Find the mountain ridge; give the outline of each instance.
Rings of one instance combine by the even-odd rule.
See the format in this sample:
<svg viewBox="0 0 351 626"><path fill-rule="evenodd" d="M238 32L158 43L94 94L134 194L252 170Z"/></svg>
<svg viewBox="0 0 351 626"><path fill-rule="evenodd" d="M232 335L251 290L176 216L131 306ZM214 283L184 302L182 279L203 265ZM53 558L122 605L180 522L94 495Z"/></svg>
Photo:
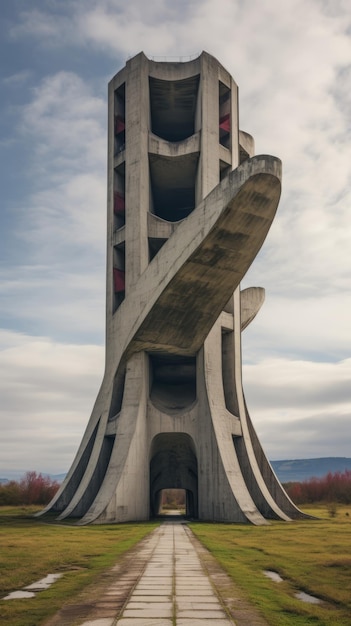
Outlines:
<svg viewBox="0 0 351 626"><path fill-rule="evenodd" d="M345 457L322 457L310 459L300 459L282 460L270 461L273 468L279 479L282 483L293 482L301 482L313 478L321 478L329 473L344 472L351 469L351 458Z"/></svg>

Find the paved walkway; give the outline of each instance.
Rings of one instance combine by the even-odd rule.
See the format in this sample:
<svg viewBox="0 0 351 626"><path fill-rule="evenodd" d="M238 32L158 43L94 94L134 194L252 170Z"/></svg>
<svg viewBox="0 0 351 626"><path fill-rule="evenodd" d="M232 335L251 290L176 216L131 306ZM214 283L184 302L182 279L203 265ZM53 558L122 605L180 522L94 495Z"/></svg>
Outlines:
<svg viewBox="0 0 351 626"><path fill-rule="evenodd" d="M166 521L125 555L92 586L87 587L72 603L63 606L58 613L46 622L47 626L142 626L267 626L267 622L261 617L255 608L250 605L236 586L211 555L194 536L188 526L180 521Z"/></svg>
<svg viewBox="0 0 351 626"><path fill-rule="evenodd" d="M227 614L202 566L198 555L191 541L186 527L182 524L169 522L161 525L153 534L145 549L151 552L145 569L134 588L120 616L116 618L104 618L82 622L82 626L204 626L229 626L234 624ZM117 599L122 590L119 584L108 589L109 597Z"/></svg>

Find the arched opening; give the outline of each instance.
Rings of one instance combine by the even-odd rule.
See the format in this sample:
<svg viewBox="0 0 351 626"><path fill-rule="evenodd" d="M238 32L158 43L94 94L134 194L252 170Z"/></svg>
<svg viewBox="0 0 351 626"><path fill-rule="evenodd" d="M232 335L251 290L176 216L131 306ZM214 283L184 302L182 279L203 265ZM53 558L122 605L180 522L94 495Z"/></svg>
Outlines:
<svg viewBox="0 0 351 626"><path fill-rule="evenodd" d="M157 353L149 354L150 372L150 398L154 405L167 413L181 411L191 406L196 401L196 357L192 357Z"/></svg>
<svg viewBox="0 0 351 626"><path fill-rule="evenodd" d="M166 517L173 516L183 516L187 514L186 507L187 502L186 499L186 489L162 489L160 496L160 507L158 512L158 516Z"/></svg>
<svg viewBox="0 0 351 626"><path fill-rule="evenodd" d="M150 457L150 507L151 517L158 516L161 510L162 495L164 490L185 490L185 513L187 517L194 518L198 518L198 478L197 461L194 443L191 437L184 433L163 433L156 436L152 441Z"/></svg>

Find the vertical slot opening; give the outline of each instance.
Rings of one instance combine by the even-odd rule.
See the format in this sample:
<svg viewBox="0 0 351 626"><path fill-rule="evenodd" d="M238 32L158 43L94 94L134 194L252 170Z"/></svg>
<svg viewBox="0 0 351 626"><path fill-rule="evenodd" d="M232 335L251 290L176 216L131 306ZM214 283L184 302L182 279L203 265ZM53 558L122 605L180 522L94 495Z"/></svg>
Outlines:
<svg viewBox="0 0 351 626"><path fill-rule="evenodd" d="M222 330L222 374L223 388L226 408L234 415L239 415L239 410L238 401L235 388L234 355L233 331L227 332Z"/></svg>
<svg viewBox="0 0 351 626"><path fill-rule="evenodd" d="M219 82L219 143L226 148L230 149L231 145L231 90L225 85L221 82Z"/></svg>
<svg viewBox="0 0 351 626"><path fill-rule="evenodd" d="M113 280L114 291L115 305L114 310L118 310L117 309L123 301L125 297L125 246L124 242L114 247Z"/></svg>
<svg viewBox="0 0 351 626"><path fill-rule="evenodd" d="M114 174L114 230L119 229L125 225L125 163L123 162L119 167L115 169Z"/></svg>
<svg viewBox="0 0 351 626"><path fill-rule="evenodd" d="M125 82L115 91L115 101L114 124L115 150L115 155L116 155L125 149Z"/></svg>

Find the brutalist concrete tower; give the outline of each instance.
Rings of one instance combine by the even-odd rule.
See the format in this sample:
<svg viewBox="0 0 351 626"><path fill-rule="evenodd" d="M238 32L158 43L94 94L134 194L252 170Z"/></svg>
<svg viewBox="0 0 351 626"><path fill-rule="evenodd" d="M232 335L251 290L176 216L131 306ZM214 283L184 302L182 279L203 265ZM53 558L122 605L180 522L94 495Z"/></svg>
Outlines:
<svg viewBox="0 0 351 626"><path fill-rule="evenodd" d="M109 83L106 367L102 385L76 457L62 487L47 509L58 512L59 518L74 517L82 524L148 519L158 512L161 491L166 488L183 488L187 493L187 515L202 520L264 524L268 518L289 520L303 515L288 498L266 458L249 417L242 390L241 369L241 332L252 321L264 301L264 289L255 287L240 291L240 283L263 243L275 214L280 197L281 163L277 158L268 155L254 156L254 139L238 127L238 85L216 59L204 52L197 59L186 62L156 62L139 53Z"/></svg>

